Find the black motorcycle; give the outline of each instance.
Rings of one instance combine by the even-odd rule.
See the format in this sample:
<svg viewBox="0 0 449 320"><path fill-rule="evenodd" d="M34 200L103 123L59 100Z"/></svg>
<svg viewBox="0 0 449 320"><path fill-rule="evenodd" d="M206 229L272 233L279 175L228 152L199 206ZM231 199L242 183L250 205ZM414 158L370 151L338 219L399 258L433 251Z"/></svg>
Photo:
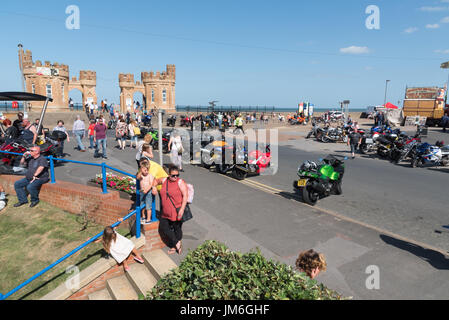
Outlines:
<svg viewBox="0 0 449 320"><path fill-rule="evenodd" d="M176 115L171 115L171 116L167 118L167 126L171 127L169 126L175 127L176 123Z"/></svg>

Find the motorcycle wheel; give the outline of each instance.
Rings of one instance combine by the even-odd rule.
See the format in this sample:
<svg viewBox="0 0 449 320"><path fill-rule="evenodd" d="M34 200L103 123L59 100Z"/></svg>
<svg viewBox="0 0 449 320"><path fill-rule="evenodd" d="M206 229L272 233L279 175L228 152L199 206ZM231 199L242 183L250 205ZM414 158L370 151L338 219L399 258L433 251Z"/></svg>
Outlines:
<svg viewBox="0 0 449 320"><path fill-rule="evenodd" d="M341 195L343 193L342 188L342 181L339 181L335 183L334 186L334 190L336 195Z"/></svg>
<svg viewBox="0 0 449 320"><path fill-rule="evenodd" d="M361 144L359 149L362 154L367 154L369 151L368 145L366 144Z"/></svg>
<svg viewBox="0 0 449 320"><path fill-rule="evenodd" d="M217 164L216 167L216 172L222 174L226 173L225 172L225 165L221 164Z"/></svg>
<svg viewBox="0 0 449 320"><path fill-rule="evenodd" d="M302 188L302 199L308 204L312 206L316 205L317 201L318 201L319 195L313 192L313 191L308 184L306 187Z"/></svg>
<svg viewBox="0 0 449 320"><path fill-rule="evenodd" d="M378 148L377 153L381 158L385 158L388 156L380 149L379 150Z"/></svg>
<svg viewBox="0 0 449 320"><path fill-rule="evenodd" d="M326 143L330 142L330 140L326 135L322 135L321 140L321 142Z"/></svg>
<svg viewBox="0 0 449 320"><path fill-rule="evenodd" d="M412 168L416 168L419 164L419 159L417 158L412 158L411 161L411 166Z"/></svg>
<svg viewBox="0 0 449 320"><path fill-rule="evenodd" d="M243 180L247 177L247 173L241 170L239 170L235 168L232 171L232 175L235 179L239 180Z"/></svg>

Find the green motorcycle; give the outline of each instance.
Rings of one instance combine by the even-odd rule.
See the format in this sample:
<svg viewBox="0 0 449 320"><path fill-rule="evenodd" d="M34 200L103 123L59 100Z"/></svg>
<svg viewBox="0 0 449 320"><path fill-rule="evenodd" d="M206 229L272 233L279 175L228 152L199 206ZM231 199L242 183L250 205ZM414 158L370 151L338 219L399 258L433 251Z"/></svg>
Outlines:
<svg viewBox="0 0 449 320"><path fill-rule="evenodd" d="M305 161L298 169L298 175L300 179L294 181L293 185L295 192L300 193L305 203L314 206L318 200L331 194L342 195L342 181L345 169L345 165L344 161L348 158L343 156L343 160L337 159L341 156L328 155L325 159L320 159L321 165L311 161Z"/></svg>

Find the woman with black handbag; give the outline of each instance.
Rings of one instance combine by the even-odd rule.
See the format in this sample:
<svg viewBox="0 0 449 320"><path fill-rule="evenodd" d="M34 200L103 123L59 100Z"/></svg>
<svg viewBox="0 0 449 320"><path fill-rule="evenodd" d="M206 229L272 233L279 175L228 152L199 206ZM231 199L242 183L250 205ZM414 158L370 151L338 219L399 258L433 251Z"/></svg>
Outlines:
<svg viewBox="0 0 449 320"><path fill-rule="evenodd" d="M170 166L168 173L169 174L168 178L162 178L154 180L153 186L161 185L162 187L160 193L162 207L162 211L160 219L160 231L167 237L169 250L167 254L172 254L176 252L181 255L182 251L182 225L188 215L191 219L190 209L187 203L188 199L188 187L184 180L179 178L179 169L175 166Z"/></svg>

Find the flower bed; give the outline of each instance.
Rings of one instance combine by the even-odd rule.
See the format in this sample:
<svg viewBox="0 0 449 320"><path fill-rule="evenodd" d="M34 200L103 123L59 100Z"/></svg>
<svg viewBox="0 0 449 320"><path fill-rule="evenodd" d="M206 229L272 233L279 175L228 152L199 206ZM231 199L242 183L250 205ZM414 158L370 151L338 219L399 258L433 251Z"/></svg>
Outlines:
<svg viewBox="0 0 449 320"><path fill-rule="evenodd" d="M135 194L136 190L136 179L130 177L126 177L120 176L110 173L106 173L106 177L107 187L111 188L116 190L125 192L129 194ZM95 178L95 179L90 180L93 182L97 184L102 185L103 181L102 178L102 174L97 174Z"/></svg>

